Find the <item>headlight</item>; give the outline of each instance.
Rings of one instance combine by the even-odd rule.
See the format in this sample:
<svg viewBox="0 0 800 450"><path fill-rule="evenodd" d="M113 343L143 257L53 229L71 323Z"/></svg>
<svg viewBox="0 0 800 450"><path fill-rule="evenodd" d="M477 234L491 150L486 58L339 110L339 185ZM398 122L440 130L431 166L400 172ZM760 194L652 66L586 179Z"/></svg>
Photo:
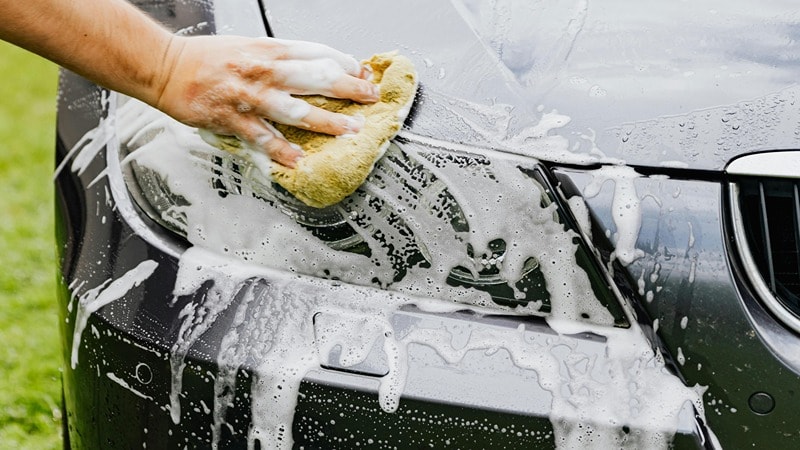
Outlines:
<svg viewBox="0 0 800 450"><path fill-rule="evenodd" d="M121 155L128 164L127 184L141 206L154 220L196 245L278 269L362 285L371 285L407 293L502 309L513 308L515 312L543 316L551 313L551 294L570 299L579 319L606 324L626 322L618 306L613 306L613 317L605 307L616 304L603 277L592 267L588 252L575 231L565 226L562 216L568 209L559 207L536 160L502 154L472 153L439 148L406 139L395 140L362 187L339 204L321 209L309 208L267 178L250 162L206 144L195 131L140 103L130 101L119 107Z"/></svg>

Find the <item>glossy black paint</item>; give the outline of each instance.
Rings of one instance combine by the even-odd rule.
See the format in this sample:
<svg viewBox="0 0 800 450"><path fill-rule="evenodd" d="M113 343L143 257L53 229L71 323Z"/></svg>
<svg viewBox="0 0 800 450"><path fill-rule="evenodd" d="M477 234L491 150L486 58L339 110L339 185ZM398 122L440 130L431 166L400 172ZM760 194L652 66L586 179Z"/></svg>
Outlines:
<svg viewBox="0 0 800 450"><path fill-rule="evenodd" d="M721 4L713 0L686 2L650 0L636 2L571 0L556 2L455 0L451 1L373 1L366 5L356 0L332 3L321 0L299 3L289 0L265 0L271 28L277 37L319 41L359 56L397 49L414 60L424 84L419 117L408 130L421 135L493 149L501 144L465 126L466 119L486 130L494 130L507 118L481 117L470 104L508 106L514 109L508 128L509 135L538 122L542 114L554 110L570 118L555 134L566 137L585 154L593 145L607 156L634 165L661 168L678 166L698 170L721 170L732 157L748 152L800 147L797 70L800 59L799 21L794 2L738 0ZM590 144L581 136L594 135ZM502 138L504 130L489 135ZM340 18L341 11L348 11L347 18Z"/></svg>
<svg viewBox="0 0 800 450"><path fill-rule="evenodd" d="M105 168L104 150L81 176L66 169L56 179L56 228L60 267L59 294L65 367L64 374L66 416L72 448L132 448L146 443L148 448L204 447L211 439L207 408L214 403L208 372L214 370L216 351L227 319L191 349L182 390L193 394L184 400L181 426L173 425L166 410L171 377L168 353L177 336L180 307L193 298L172 299L179 252L187 245L140 214L142 220L168 245L161 248L142 238L108 201L109 182L104 178L89 186ZM643 191L661 199L661 206L646 209L638 245L647 255L628 267L616 265L612 275L620 292L637 306L638 320L652 329L655 318L660 322L651 339L686 383L708 385L706 418L724 446L743 448L767 443L776 448L795 448L800 440L793 408L798 384L800 340L768 314L746 284L737 260L735 243L728 237L724 177L710 170L698 181L689 170L672 179L655 176L661 169L648 165L649 177L639 181ZM346 434L369 426L381 431L387 441L406 449L438 442L439 432L451 433L459 446L553 446L548 420L408 400L394 416L380 411L373 394L305 383L294 426L295 441L306 448L334 448ZM76 370L69 368L75 310L69 308L78 281L92 287L123 274L147 258L159 263L154 275L119 301L91 316L83 338ZM104 112L103 95L97 87L68 72L61 73L56 161L61 161L84 133L97 125ZM176 30L206 21L213 30L213 16L204 2L151 2L136 2ZM247 394L250 379L244 370L239 373L235 407L227 410L235 431L223 430L221 447L245 448L250 409ZM587 199L593 218L592 238L599 260L607 264L612 247L603 231L613 229L608 195ZM487 424L488 432L455 427L444 431L404 419L405 410L423 411L436 423L443 417L458 417ZM564 198L580 193L587 179L586 169L551 167L554 182L560 181ZM324 405L344 401L361 406L361 412L321 431L317 426L338 412ZM526 439L492 434L492 422L528 430ZM774 408L751 410L751 397L766 392L774 399ZM687 449L698 445L691 435L678 435L674 446ZM698 169L717 169L723 159L696 159ZM653 153L640 148L632 160L648 164ZM635 130L629 139L652 143L652 135ZM690 222L696 235L691 246L685 225ZM692 262L696 263L693 282L688 281ZM659 277L651 281L657 263L661 266ZM695 194L690 201L674 192ZM107 374L130 384L127 389ZM654 291L653 300L647 301L646 291ZM636 285L643 276L644 293ZM687 360L678 362L679 348ZM130 387L149 399L133 395ZM681 326L682 317L688 317L688 325Z"/></svg>
<svg viewBox="0 0 800 450"><path fill-rule="evenodd" d="M105 169L104 149L79 177L67 165L56 178L56 239L60 264L58 289L64 361L63 383L64 387L66 444L74 448L126 448L146 442L141 430L149 426L156 433L150 448L165 444L160 438L169 434L150 420L156 414L148 409L153 404L137 403L106 375L90 370L92 360L102 358L104 367L121 374L135 375L137 362L152 363L153 351L137 350L142 348L165 349L177 312L167 306L171 299L170 291L175 279L176 259L143 241L122 219L109 198L109 186L106 178L89 188L90 182ZM84 337L91 340L103 332L118 333L125 339L102 338L83 347L76 370L70 368L75 315L74 298L77 280L91 286L96 286L135 267L144 259L153 259L159 263L158 269L148 281L134 290L119 305L91 318ZM84 133L94 128L105 114L104 101L105 91L68 71L62 71L59 83L56 160L58 166ZM196 23L210 16L210 10L177 2L139 2L140 6L176 29ZM155 373L151 384L163 390L170 380ZM134 335L125 332L133 326L143 331ZM177 247L182 244L165 234L165 239L172 239ZM153 306L144 314L139 314L147 305Z"/></svg>
<svg viewBox="0 0 800 450"><path fill-rule="evenodd" d="M746 283L735 241L730 236L730 217L726 184L721 176L717 181L682 180L655 176L643 177L636 182L640 192L653 196L642 200L645 212L636 248L644 249L646 254L628 267L615 264L615 271L642 308L639 321L657 329L657 335L687 384L709 386L706 395L706 418L724 447L755 448L767 441L778 448L791 448L797 445L800 435L797 430L794 406L800 381L800 338L770 315ZM604 260L608 261L613 247L604 230L616 230L611 215L611 198L607 192L586 200L592 213L594 242ZM572 170L554 169L566 196L579 195L590 178L587 174ZM774 407L766 414L750 407L750 397L759 393L767 393L774 401ZM685 359L683 363L678 361L679 348ZM647 291L653 292L652 300L647 300ZM642 290L638 287L640 279L644 281Z"/></svg>
<svg viewBox="0 0 800 450"><path fill-rule="evenodd" d="M64 363L65 426L69 448L157 448L210 447L212 438L209 409L214 403L213 379L220 342L236 308L234 304L190 351L183 377L183 393L181 422L178 426L170 420L168 408L171 379L170 351L177 337L181 307L204 293L176 299L172 297L179 254L186 244L177 236L159 227L143 213L137 215L162 243L156 246L134 230L108 195L113 188L104 174L107 156L104 148L80 175L71 172L69 164L57 176L56 225L60 267L59 292ZM377 445L387 443L407 448L440 443L444 432L456 443L481 446L552 445L552 429L546 416L537 418L414 400L404 401L398 414L381 412L375 394L304 382L294 427L295 445L307 448L332 448L347 442L351 433L369 434ZM61 76L58 123L57 163L61 163L85 132L94 128L107 113L106 93L96 86L64 70ZM136 267L144 259L158 262L157 271L140 286L90 316L80 340L77 367L70 368L71 353L75 342L76 296L117 277ZM233 426L221 429L220 448L246 448L250 413L249 389L251 378L246 367L237 375L237 394L226 414L226 422ZM183 3L168 5L156 3L158 17L174 20L173 28L180 28L211 17L199 17ZM338 411L324 410L325 405L338 404L344 400L359 406L361 413L341 418ZM447 417L453 427L416 426L420 412L432 418ZM333 416L339 423L319 428L318 422L329 423ZM494 431L517 430L523 435ZM481 426L464 427L464 422ZM175 17L188 17L183 23Z"/></svg>

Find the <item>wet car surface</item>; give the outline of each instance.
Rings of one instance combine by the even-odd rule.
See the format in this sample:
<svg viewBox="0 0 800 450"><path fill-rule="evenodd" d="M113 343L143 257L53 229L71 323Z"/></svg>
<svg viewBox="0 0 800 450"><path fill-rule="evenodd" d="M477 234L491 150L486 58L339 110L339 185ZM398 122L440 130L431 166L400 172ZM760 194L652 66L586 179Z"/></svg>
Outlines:
<svg viewBox="0 0 800 450"><path fill-rule="evenodd" d="M256 1L212 6L203 2L143 2L139 5L183 34L232 33L320 41L361 57L396 48L416 63L422 87L408 122L362 189L332 209L309 210L258 176L246 162L209 147L195 133L152 110L64 72L59 88L57 219L65 364L64 383L69 443L73 448L276 447L315 448L522 447L739 448L768 442L776 448L793 448L799 439L792 401L800 364L792 270L797 277L799 202L792 171L735 162L738 155L798 148L793 73L797 60L796 19L790 4L737 2L716 10L709 1L675 6L665 2L540 4L524 2L305 2L267 1L264 15ZM788 151L780 162L792 165L797 155ZM785 261L770 256L786 249Z"/></svg>

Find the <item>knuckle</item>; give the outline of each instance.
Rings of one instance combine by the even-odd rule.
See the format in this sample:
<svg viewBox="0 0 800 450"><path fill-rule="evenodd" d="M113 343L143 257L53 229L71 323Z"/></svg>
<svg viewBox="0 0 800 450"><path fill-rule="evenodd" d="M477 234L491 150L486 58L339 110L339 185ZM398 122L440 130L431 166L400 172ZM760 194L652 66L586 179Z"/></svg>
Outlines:
<svg viewBox="0 0 800 450"><path fill-rule="evenodd" d="M228 61L226 64L227 69L231 72L248 81L253 81L257 80L274 78L277 73L276 69L273 63L269 61L261 61L251 60L242 60Z"/></svg>

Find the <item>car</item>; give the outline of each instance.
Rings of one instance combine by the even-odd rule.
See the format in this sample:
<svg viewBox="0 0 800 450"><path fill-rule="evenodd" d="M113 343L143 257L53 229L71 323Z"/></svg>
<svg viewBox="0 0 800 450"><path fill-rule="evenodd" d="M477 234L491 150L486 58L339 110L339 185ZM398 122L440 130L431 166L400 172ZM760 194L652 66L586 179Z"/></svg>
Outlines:
<svg viewBox="0 0 800 450"><path fill-rule="evenodd" d="M800 371L800 117L796 76L800 53L796 7L788 1L603 2L455 1L153 1L135 3L178 34L233 34L320 42L361 57L394 49L414 61L421 85L408 119L363 185L339 204L311 209L269 179L251 161L210 145L198 132L143 104L97 86L64 69L59 85L55 183L58 290L62 337L65 448L747 448L797 448L800 434L794 406Z"/></svg>

